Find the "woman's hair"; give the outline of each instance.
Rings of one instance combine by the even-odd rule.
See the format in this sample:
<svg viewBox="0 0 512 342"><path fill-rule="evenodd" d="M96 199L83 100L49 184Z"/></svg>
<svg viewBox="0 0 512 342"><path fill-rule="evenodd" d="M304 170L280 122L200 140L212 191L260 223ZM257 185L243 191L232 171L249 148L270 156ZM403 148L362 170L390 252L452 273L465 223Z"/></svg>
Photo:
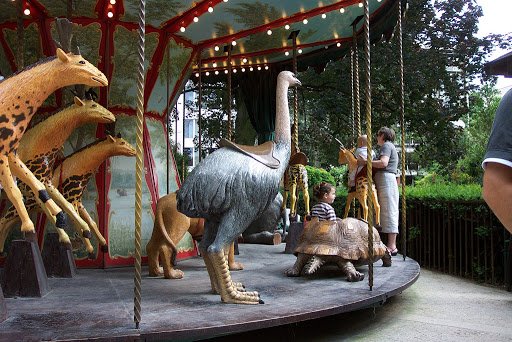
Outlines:
<svg viewBox="0 0 512 342"><path fill-rule="evenodd" d="M380 128L377 135L383 135L384 141L387 141L394 142L395 137L395 133L393 129L389 128L384 126Z"/></svg>
<svg viewBox="0 0 512 342"><path fill-rule="evenodd" d="M322 199L325 194L329 194L333 188L334 190L335 188L332 184L325 182L321 182L313 187L313 195L318 199Z"/></svg>

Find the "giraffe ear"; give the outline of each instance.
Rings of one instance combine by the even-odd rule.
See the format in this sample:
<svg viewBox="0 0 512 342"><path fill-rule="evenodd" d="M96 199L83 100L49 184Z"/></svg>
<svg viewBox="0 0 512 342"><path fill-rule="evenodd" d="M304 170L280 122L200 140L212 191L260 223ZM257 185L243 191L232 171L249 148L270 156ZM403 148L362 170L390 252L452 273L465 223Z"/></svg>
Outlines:
<svg viewBox="0 0 512 342"><path fill-rule="evenodd" d="M56 52L57 56L58 57L60 61L64 62L64 63L69 61L69 57L67 55L62 49L58 48L57 48Z"/></svg>
<svg viewBox="0 0 512 342"><path fill-rule="evenodd" d="M115 140L110 134L108 135L107 136L108 140L112 141L110 142L115 142Z"/></svg>
<svg viewBox="0 0 512 342"><path fill-rule="evenodd" d="M75 105L80 106L78 107L85 106L85 104L79 97L75 96L74 99L74 101Z"/></svg>

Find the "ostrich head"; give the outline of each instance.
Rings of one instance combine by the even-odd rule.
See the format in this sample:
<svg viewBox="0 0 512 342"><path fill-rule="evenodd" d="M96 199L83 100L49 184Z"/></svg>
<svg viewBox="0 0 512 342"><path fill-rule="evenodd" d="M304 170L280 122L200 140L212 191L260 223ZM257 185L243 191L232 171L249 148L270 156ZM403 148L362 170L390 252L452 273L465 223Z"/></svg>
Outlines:
<svg viewBox="0 0 512 342"><path fill-rule="evenodd" d="M279 73L277 80L278 80L278 84L282 82L286 84L286 82L288 87L293 86L300 86L301 82L296 78L294 73L290 71L283 71Z"/></svg>

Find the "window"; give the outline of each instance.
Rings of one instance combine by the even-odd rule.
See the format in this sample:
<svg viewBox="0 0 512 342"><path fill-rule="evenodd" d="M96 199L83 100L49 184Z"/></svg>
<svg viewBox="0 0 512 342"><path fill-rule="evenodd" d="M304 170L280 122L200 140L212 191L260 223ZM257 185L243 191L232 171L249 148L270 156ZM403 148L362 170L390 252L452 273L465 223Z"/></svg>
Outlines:
<svg viewBox="0 0 512 342"><path fill-rule="evenodd" d="M185 119L185 138L194 138L194 121L196 120L190 119Z"/></svg>

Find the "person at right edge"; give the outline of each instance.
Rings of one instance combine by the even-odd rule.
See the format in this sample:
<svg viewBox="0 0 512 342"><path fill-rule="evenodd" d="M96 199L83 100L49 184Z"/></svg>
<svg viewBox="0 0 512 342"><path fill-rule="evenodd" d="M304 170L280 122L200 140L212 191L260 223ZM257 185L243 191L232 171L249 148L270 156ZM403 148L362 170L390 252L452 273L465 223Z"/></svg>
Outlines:
<svg viewBox="0 0 512 342"><path fill-rule="evenodd" d="M482 166L484 170L482 195L487 204L507 230L512 234L512 212L510 202L512 198L512 88L503 96L497 109Z"/></svg>
<svg viewBox="0 0 512 342"><path fill-rule="evenodd" d="M398 155L395 147L393 143L395 136L394 130L387 127L381 127L377 134L377 145L380 147L377 159L372 161L372 169L379 202L381 208L380 215L381 232L387 235L387 247L389 252L392 256L396 256L398 252L396 243L398 232L399 204L399 192L396 177L398 162ZM359 158L358 163L360 166L366 164L366 160Z"/></svg>

